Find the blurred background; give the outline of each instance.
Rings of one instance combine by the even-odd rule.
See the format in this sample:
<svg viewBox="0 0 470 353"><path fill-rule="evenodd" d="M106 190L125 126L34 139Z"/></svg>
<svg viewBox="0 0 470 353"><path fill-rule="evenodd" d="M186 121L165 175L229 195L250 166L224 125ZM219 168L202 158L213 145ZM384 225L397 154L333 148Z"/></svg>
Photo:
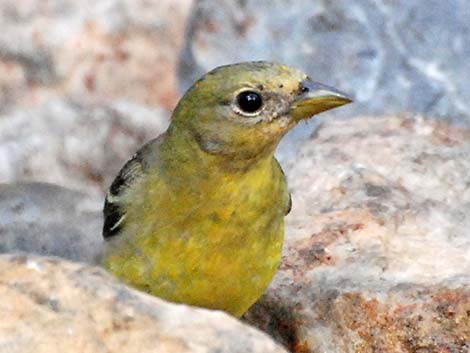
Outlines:
<svg viewBox="0 0 470 353"><path fill-rule="evenodd" d="M355 104L324 114L313 122L301 125L286 139L278 153L281 159L291 158L298 144L326 119L337 117L342 119L362 115L378 116L399 113L421 114L427 118L443 120L459 126L470 126L470 2L463 0L438 1L434 0L281 0L80 0L0 0L0 182L32 180L50 182L82 191L101 200L103 193L124 162L141 144L165 130L172 110L184 90L202 74L216 66L246 60L277 60L297 67L308 73L316 80L352 94L355 98Z"/></svg>

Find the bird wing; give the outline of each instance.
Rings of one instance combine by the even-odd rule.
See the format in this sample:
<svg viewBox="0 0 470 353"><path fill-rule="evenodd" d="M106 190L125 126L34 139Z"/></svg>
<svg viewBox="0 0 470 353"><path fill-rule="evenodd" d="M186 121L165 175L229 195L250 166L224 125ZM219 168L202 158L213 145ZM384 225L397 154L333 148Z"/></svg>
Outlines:
<svg viewBox="0 0 470 353"><path fill-rule="evenodd" d="M130 160L122 168L110 187L105 200L103 212L104 217L103 236L106 240L118 234L126 217L124 209L124 200L123 196L135 182L143 176L149 165L149 160L158 150L158 146L161 141L161 137L150 141L134 154Z"/></svg>
<svg viewBox="0 0 470 353"><path fill-rule="evenodd" d="M292 208L292 196L290 192L288 190L288 202L285 213L286 216L291 212Z"/></svg>
<svg viewBox="0 0 470 353"><path fill-rule="evenodd" d="M286 191L287 195L286 199L285 212L284 214L287 215L289 214L292 208L292 198L291 194L287 189L287 183L286 186ZM274 160L281 173L284 178L284 182L286 179L286 177L284 172L281 166L275 157Z"/></svg>

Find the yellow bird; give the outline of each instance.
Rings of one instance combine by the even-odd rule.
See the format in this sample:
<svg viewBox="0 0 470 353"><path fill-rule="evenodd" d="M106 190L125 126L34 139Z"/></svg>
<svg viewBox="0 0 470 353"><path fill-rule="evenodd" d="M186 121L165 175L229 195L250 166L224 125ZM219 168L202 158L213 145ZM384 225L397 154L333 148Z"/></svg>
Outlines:
<svg viewBox="0 0 470 353"><path fill-rule="evenodd" d="M314 82L305 74L286 65L269 62L247 62L216 68L201 78L188 90L175 109L167 132L144 145L124 166L110 187L105 203L103 235L105 239L104 266L123 281L146 292L170 301L222 310L239 317L261 296L271 280L280 262L284 231L284 216L290 211L291 201L283 172L274 156L275 149L284 134L300 121L313 115L352 102L346 95L326 86Z"/></svg>

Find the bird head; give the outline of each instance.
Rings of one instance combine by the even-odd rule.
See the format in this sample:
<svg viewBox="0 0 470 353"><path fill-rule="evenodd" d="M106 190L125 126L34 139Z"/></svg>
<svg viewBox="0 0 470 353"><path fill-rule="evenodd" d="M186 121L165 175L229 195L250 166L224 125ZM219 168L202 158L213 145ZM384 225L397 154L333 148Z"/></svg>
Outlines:
<svg viewBox="0 0 470 353"><path fill-rule="evenodd" d="M330 87L314 82L303 72L282 64L270 62L245 62L236 64L218 67L202 77L189 89L181 100L172 117L172 127L185 132L187 137L195 140L202 151L225 158L241 160L255 160L268 154L272 154L283 135L299 122L321 112L352 102L348 96Z"/></svg>

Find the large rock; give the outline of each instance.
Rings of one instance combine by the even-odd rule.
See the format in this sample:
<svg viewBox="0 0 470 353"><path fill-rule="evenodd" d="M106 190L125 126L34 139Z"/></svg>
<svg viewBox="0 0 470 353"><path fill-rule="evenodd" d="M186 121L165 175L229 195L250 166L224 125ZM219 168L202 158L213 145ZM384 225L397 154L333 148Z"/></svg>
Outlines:
<svg viewBox="0 0 470 353"><path fill-rule="evenodd" d="M0 1L0 21L2 28L0 35L0 110L16 105L35 105L57 95L68 95L97 102L108 102L115 99L127 99L137 102L166 107L173 107L178 97L175 74L178 57L191 0L176 0L143 1L125 0L97 1L54 0L50 1L18 0L18 1Z"/></svg>
<svg viewBox="0 0 470 353"><path fill-rule="evenodd" d="M101 269L51 258L18 255L0 256L0 271L2 275L0 283L0 311L2 315L0 322L0 352L25 353L33 351L37 353L70 353L75 352L92 353L110 352L133 353L162 353L243 353L247 352L276 353L286 352L264 334L223 313L168 303L119 284Z"/></svg>
<svg viewBox="0 0 470 353"><path fill-rule="evenodd" d="M125 162L146 141L157 136L165 130L168 124L168 116L163 110L123 101L116 101L106 104L86 104L67 98L57 98L29 109L19 108L0 115L0 182L37 181L52 183L82 191L95 197L104 198L104 192Z"/></svg>
<svg viewBox="0 0 470 353"><path fill-rule="evenodd" d="M176 68L191 0L173 0L145 1L123 0L95 1L54 0L44 1L19 0L0 2L0 182L37 181L53 183L76 189L95 196L102 194L124 163L143 143L164 131L168 122L168 109L174 106L179 95L176 82Z"/></svg>
<svg viewBox="0 0 470 353"><path fill-rule="evenodd" d="M287 217L286 240L282 264L266 295L246 314L246 319L266 331L296 352L319 352L338 353L361 352L403 353L416 352L470 352L470 130L460 129L441 123L390 116L383 118L360 118L347 121L333 121L321 127L302 148L299 157L287 164L285 168L293 195L293 212Z"/></svg>
<svg viewBox="0 0 470 353"><path fill-rule="evenodd" d="M90 263L96 263L100 261L103 240L101 234L103 219L101 211L103 201L99 199L92 199L86 195L51 184L34 183L26 184L0 184L0 247L0 253L17 252L24 252L50 256L53 255L72 260Z"/></svg>
<svg viewBox="0 0 470 353"><path fill-rule="evenodd" d="M247 60L277 60L302 68L316 79L355 94L356 102L347 109L333 110L334 115L401 113L405 111L424 113L428 116L440 116L448 120L470 125L470 89L467 83L470 79L470 35L470 2L463 0L438 1L406 0L387 1L347 0L330 1L322 0L247 0L241 1L219 0L197 0L191 15L180 75L182 86L186 87L204 72L218 65Z"/></svg>
<svg viewBox="0 0 470 353"><path fill-rule="evenodd" d="M383 118L359 118L346 121L331 121L322 125L303 147L297 159L291 160L285 167L293 197L293 208L286 225L286 241L282 264L266 295L246 314L245 319L264 330L295 352L327 352L331 353L362 352L467 352L470 346L470 188L470 131L431 121L390 116ZM5 251L21 250L88 261L95 260L101 241L101 214L89 211L101 203L69 191L54 187L34 184L0 187L1 238L0 247Z"/></svg>

